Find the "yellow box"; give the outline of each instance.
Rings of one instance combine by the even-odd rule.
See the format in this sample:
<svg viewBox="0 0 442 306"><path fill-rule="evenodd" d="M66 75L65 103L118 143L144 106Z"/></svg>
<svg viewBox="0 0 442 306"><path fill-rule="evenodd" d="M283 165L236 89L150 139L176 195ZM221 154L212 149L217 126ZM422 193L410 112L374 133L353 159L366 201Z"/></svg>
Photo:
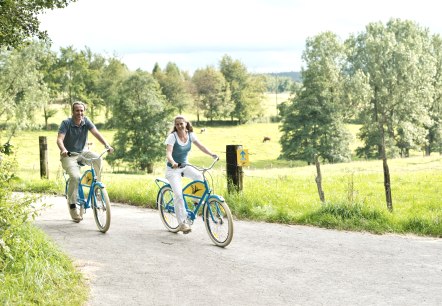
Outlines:
<svg viewBox="0 0 442 306"><path fill-rule="evenodd" d="M250 162L249 160L249 156L248 149L238 149L237 152L237 166L249 166Z"/></svg>

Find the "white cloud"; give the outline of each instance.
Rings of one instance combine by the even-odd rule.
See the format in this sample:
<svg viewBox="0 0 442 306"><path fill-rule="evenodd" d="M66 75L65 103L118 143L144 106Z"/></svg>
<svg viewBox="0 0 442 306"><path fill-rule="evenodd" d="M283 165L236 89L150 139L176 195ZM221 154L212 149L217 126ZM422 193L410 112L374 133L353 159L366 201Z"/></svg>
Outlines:
<svg viewBox="0 0 442 306"><path fill-rule="evenodd" d="M437 0L423 0L419 1L403 0L376 0L366 1L334 0L211 0L167 0L157 1L135 0L118 1L114 0L79 0L66 8L50 11L40 17L42 29L47 30L54 43L54 50L71 45L78 49L82 49L86 46L98 53L116 54L132 69L140 68L150 71L156 61L163 67L167 62L174 62L182 69L190 72L208 65L216 66L223 55L227 54L242 61L250 71L269 72L300 70L302 53L306 39L325 31L332 31L345 40L349 34L363 32L367 23L380 21L386 22L391 18L411 19L430 29L430 33L442 33L442 26L439 15L440 5Z"/></svg>

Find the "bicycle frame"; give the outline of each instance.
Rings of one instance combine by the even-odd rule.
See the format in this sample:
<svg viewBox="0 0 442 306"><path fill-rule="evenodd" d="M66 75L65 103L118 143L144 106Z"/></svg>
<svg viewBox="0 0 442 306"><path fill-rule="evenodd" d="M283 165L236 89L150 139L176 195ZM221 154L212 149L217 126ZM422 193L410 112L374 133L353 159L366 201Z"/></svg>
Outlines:
<svg viewBox="0 0 442 306"><path fill-rule="evenodd" d="M195 166L191 165L180 165L183 166L190 166L202 171L203 180L195 180L188 183L183 189L183 195L185 207L188 215L188 219L192 221L196 219L199 209L209 202L210 198L215 198L223 202L225 201L223 197L218 195L212 194L212 190L209 185L208 181L205 176L205 172L213 168L214 164L219 160L215 159L211 165L207 168L199 168ZM161 178L156 178L155 181L160 190L166 187L171 187L168 181ZM195 203L195 199L199 202L194 206L193 210L189 208L188 203L189 200ZM167 208L170 212L174 212L174 206L168 206ZM204 222L204 217L202 214L202 218ZM162 193L159 191L158 195ZM212 212L210 211L210 212L212 216ZM158 198L157 201L158 204Z"/></svg>
<svg viewBox="0 0 442 306"><path fill-rule="evenodd" d="M93 165L92 160L98 159L102 157L108 150L107 149L101 153L97 158L92 158L87 160L92 164L89 165L90 169L85 170L82 175L78 187L77 196L77 200L84 209L91 208L91 202L92 196L96 197L96 195L89 190L94 190L95 185L97 185L104 188L105 187L103 183L97 180L96 172ZM69 179L64 171L63 173L65 180L65 196L68 197L68 184L70 177ZM73 156L78 155L78 153L69 153ZM78 166L81 170L82 165L79 164ZM84 197L87 191L87 198ZM96 198L93 199L96 200ZM93 202L96 203L96 201Z"/></svg>
<svg viewBox="0 0 442 306"><path fill-rule="evenodd" d="M190 181L183 189L183 196L184 204L187 214L187 221L185 221L188 225L192 224L198 215L200 208L202 208L201 216L207 232L210 238L217 246L222 247L229 245L233 237L234 228L233 225L233 218L230 210L226 202L223 197L215 194L209 184L209 180L206 177L206 172L212 168L219 158L215 159L209 168L200 168L193 165L178 165L182 167L188 166L202 172L202 179ZM158 178L154 180L159 188L157 196L157 205L161 219L168 231L175 233L182 231L187 234L180 226L182 220L178 220L175 211L175 204L174 202L175 196L169 183L166 179Z"/></svg>

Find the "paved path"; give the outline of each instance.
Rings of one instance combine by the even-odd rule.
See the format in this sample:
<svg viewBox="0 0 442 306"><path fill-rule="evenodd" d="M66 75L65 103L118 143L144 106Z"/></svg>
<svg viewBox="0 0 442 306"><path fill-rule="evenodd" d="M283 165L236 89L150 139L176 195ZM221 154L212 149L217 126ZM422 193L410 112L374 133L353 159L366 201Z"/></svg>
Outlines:
<svg viewBox="0 0 442 306"><path fill-rule="evenodd" d="M88 211L83 222L77 224L70 221L64 197L48 197L44 202L55 204L36 219L36 223L66 252L74 259L77 265L90 281L91 287L90 305L291 305L442 305L442 240L410 236L376 235L328 230L311 227L235 221L235 235L231 244L225 249L214 246L206 233L202 222L199 218L188 235L170 233L165 229L156 210L113 204L111 229L105 234L99 233L94 223L92 211Z"/></svg>

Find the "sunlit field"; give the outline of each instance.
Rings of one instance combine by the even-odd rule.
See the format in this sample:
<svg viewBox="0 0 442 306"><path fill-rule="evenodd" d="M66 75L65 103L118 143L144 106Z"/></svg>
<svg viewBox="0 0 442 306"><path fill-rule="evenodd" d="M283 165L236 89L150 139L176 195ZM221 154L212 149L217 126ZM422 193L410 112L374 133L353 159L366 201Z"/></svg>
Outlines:
<svg viewBox="0 0 442 306"><path fill-rule="evenodd" d="M325 203L320 202L316 182L316 167L299 161L287 161L278 159L281 151L279 140L281 134L278 123L251 123L246 125L217 127L205 126L205 132L201 132L201 125L194 130L199 140L222 158L212 172L214 191L225 197L236 218L295 224L308 224L326 227L353 230L364 230L378 233L391 232L438 236L442 236L442 207L440 203L440 191L442 187L442 158L438 153L426 158L419 151L409 158L389 160L393 201L393 212L389 212L386 207L382 162L378 160L366 161L357 160L347 163L321 165ZM15 189L56 193L62 194L64 181L56 141L57 130L20 132L11 142L15 147L16 157L19 162L18 178ZM131 169L123 166L113 169L105 162L103 176L103 180L107 187L112 201L154 208L158 189L154 182L155 177L164 177L165 161L155 163L153 174L135 172ZM250 166L243 168L244 189L239 194L228 194L227 189L226 166L226 145L241 145L249 151ZM48 142L49 180L40 180L39 145L39 136L46 136ZM212 159L194 147L188 160L192 163L201 166L208 166ZM90 136L93 143L91 149L99 153L104 147ZM358 133L359 125L348 125L349 130L354 136ZM115 131L100 130L111 142ZM359 144L355 137L352 150ZM270 141L263 142L264 136L271 137Z"/></svg>
<svg viewBox="0 0 442 306"><path fill-rule="evenodd" d="M322 204L319 198L315 181L316 168L301 162L281 161L277 159L280 152L278 123L261 123L231 127L209 127L203 134L196 132L199 139L222 158L212 173L214 190L225 197L236 218L295 224L310 224L325 227L353 230L364 230L381 233L385 232L412 233L425 235L442 236L442 209L440 203L440 190L442 190L442 157L437 154L430 157L416 156L410 158L389 160L393 200L393 213L389 213L386 207L382 165L382 161L356 161L348 163L321 165L326 204ZM47 132L22 132L14 141L17 159L21 162L18 173L21 182L17 184L18 189L62 193L64 183L55 140L57 131ZM141 173L130 173L128 169L113 169L105 163L103 180L108 188L112 201L154 208L158 189L154 182L154 177L163 177L165 165L162 161L155 165L153 174ZM240 194L228 194L227 189L225 147L229 144L242 145L250 151L250 167L243 167L243 176L244 188ZM38 136L46 136L48 140L49 180L40 180ZM191 154L190 162L202 166L210 164L211 158L194 149ZM262 135L272 135L271 141L262 143ZM102 131L108 139L112 139L113 131ZM99 152L103 145L94 143L92 148Z"/></svg>

